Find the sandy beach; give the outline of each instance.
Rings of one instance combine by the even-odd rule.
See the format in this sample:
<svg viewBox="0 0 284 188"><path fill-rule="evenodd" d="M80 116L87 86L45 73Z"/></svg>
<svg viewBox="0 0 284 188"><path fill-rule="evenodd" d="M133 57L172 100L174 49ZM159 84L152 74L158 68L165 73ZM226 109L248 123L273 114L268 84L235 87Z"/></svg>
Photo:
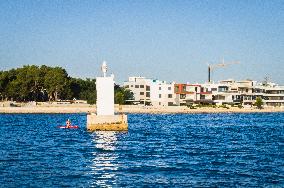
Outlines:
<svg viewBox="0 0 284 188"><path fill-rule="evenodd" d="M192 109L182 106L163 107L159 108L155 107L139 106L131 106L129 105L121 106L115 105L115 113L151 113L155 114L188 113L255 113L280 112L284 112L284 108L277 107L273 108L265 108L260 110L253 108L246 108L230 107L229 109L223 108L202 107L194 109ZM40 106L37 105L33 106L11 107L0 107L0 113L4 114L7 113L95 113L96 109L95 105L72 105L64 106L66 105L59 106L61 105L53 106Z"/></svg>

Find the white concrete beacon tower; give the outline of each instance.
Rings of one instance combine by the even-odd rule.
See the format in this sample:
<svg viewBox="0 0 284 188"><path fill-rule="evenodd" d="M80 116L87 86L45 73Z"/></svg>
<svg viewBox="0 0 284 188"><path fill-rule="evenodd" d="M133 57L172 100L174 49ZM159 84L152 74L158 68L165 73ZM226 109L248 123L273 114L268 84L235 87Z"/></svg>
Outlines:
<svg viewBox="0 0 284 188"><path fill-rule="evenodd" d="M104 61L101 67L101 69L103 73L103 77L96 77L96 81L97 99L97 103L96 101L97 107L97 115L114 115L114 81L112 76L108 77L106 76L107 68L106 62Z"/></svg>
<svg viewBox="0 0 284 188"><path fill-rule="evenodd" d="M128 129L127 120L127 116L123 114L117 115L115 115L114 110L114 76L108 76L106 75L107 71L107 65L105 61L104 61L101 67L101 69L103 73L103 77L96 77L96 82L97 98L96 105L97 109L97 113L95 114L88 114L87 117L87 129L90 131L124 131Z"/></svg>

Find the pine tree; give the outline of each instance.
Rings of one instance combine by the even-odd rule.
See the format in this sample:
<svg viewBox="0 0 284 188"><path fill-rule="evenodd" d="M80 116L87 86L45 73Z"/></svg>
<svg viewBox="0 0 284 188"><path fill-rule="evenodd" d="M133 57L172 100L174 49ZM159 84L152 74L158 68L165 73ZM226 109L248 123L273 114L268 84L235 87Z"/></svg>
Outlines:
<svg viewBox="0 0 284 188"><path fill-rule="evenodd" d="M257 97L255 102L255 106L256 105L258 109L262 109L263 102L262 99L263 98Z"/></svg>

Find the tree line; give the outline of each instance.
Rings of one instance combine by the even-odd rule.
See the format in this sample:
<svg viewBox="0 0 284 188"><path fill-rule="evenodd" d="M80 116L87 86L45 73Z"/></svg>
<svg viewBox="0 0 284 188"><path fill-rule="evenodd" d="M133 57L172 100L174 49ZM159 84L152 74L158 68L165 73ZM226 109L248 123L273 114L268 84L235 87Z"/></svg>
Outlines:
<svg viewBox="0 0 284 188"><path fill-rule="evenodd" d="M21 102L35 101L38 102L52 101L77 99L78 100L86 100L90 104L94 104L96 101L96 80L88 78L87 79L75 78L70 77L65 69L61 67L51 67L44 65L40 66L32 65L26 65L22 67L5 71L0 71L0 94L1 100L9 100ZM133 93L118 85L114 85L115 93L115 103L122 104L126 104L128 99L129 100L133 99Z"/></svg>

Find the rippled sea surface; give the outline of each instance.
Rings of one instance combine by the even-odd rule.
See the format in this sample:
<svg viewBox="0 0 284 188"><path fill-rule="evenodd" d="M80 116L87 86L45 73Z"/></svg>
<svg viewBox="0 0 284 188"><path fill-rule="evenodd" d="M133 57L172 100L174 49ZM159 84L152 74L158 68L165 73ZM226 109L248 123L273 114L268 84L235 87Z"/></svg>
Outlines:
<svg viewBox="0 0 284 188"><path fill-rule="evenodd" d="M129 114L129 132L95 132L91 133L86 131L86 114L0 114L0 187L113 187L221 187L284 187L284 113L263 113L259 114L185 114L169 115ZM57 125L63 125L68 117L75 125L79 125L80 129L58 129Z"/></svg>

